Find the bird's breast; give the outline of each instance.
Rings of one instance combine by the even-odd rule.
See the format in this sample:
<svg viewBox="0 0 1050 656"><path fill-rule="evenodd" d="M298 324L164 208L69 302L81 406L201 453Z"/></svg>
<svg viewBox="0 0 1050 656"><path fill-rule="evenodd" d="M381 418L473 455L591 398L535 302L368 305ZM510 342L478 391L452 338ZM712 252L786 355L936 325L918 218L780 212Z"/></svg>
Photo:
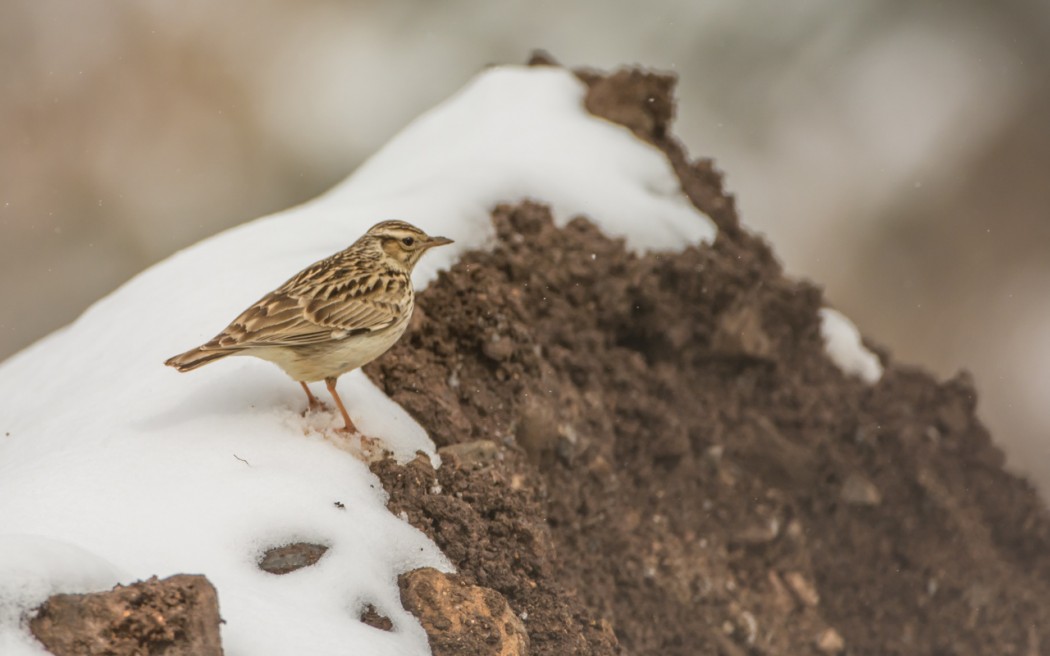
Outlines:
<svg viewBox="0 0 1050 656"><path fill-rule="evenodd" d="M300 346L281 350L286 351L267 358L280 366L295 380L309 382L321 380L331 377L336 377L365 365L380 356L392 347L407 329L409 313L405 312L402 320L387 328L362 334L353 334L321 343Z"/></svg>

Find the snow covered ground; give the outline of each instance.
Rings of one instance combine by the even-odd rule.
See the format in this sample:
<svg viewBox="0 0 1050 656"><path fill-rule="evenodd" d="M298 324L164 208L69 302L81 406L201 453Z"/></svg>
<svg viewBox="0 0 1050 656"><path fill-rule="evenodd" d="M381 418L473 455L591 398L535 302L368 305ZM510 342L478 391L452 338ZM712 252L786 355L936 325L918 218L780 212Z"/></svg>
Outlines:
<svg viewBox="0 0 1050 656"><path fill-rule="evenodd" d="M583 85L561 69L505 67L486 70L451 99L419 118L342 184L313 202L241 226L193 246L144 272L92 307L72 324L0 365L0 652L6 656L44 653L22 625L23 614L53 593L94 591L156 575L204 573L218 588L226 654L236 656L427 654L426 635L399 603L397 574L420 566L449 567L443 556L425 536L387 511L381 485L334 431L342 422L331 412L303 416L304 395L276 366L250 358L233 358L183 376L162 364L167 357L209 339L246 306L309 263L345 247L378 220L397 218L457 241L427 255L415 272L419 289L466 250L483 247L491 237L489 210L497 203L533 198L551 205L559 222L583 213L636 249L673 249L714 239L715 226L689 204L664 156L623 128L589 115L582 107ZM402 461L420 450L437 457L425 431L358 372L342 377L340 389L356 424L368 435L380 438ZM331 547L318 564L280 577L265 573L255 565L265 549L297 541L319 542ZM393 620L395 630L385 633L357 621L359 609L369 603ZM835 338L828 342L856 362L859 342Z"/></svg>

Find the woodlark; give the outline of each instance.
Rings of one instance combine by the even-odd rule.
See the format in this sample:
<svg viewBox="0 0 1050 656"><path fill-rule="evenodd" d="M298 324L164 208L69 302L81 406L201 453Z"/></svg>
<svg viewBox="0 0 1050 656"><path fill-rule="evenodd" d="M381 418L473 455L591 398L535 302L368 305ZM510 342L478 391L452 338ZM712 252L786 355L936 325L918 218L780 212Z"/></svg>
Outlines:
<svg viewBox="0 0 1050 656"><path fill-rule="evenodd" d="M302 385L312 409L321 405L306 383L324 380L345 421L344 430L354 433L356 429L336 389L337 378L342 374L362 366L386 352L406 330L414 305L414 296L410 274L422 255L432 247L453 243L449 238L429 236L411 224L399 221L385 221L374 226L350 247L308 267L251 306L209 342L167 360L165 364L183 373L230 355L250 355L273 362Z"/></svg>

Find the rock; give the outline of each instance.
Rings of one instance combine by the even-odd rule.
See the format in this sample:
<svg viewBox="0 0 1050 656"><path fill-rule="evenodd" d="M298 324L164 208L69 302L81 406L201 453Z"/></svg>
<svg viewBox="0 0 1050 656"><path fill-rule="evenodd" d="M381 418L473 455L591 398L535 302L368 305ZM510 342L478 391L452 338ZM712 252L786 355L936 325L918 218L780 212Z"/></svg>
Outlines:
<svg viewBox="0 0 1050 656"><path fill-rule="evenodd" d="M557 429L558 437L556 446L556 450L559 458L567 465L571 466L577 450L580 441L579 435L571 424L564 423L559 425Z"/></svg>
<svg viewBox="0 0 1050 656"><path fill-rule="evenodd" d="M57 594L48 599L29 622L31 632L55 656L219 656L223 654L219 630L220 618L216 590L203 575L176 575L163 580L154 578L127 586L119 586L108 592L77 595Z"/></svg>
<svg viewBox="0 0 1050 656"><path fill-rule="evenodd" d="M432 568L423 568L403 574L399 579L402 603L406 609L417 617L428 635L433 656L524 656L528 653L529 639L522 621L512 610L503 596L492 589L465 584L459 576L444 573Z"/></svg>
<svg viewBox="0 0 1050 656"><path fill-rule="evenodd" d="M704 455L705 459L715 467L720 467L725 451L725 446L718 444L705 448Z"/></svg>
<svg viewBox="0 0 1050 656"><path fill-rule="evenodd" d="M777 610L779 615L786 615L791 612L797 607L794 599L787 589L780 576L773 570L767 571L767 577L772 593L773 604Z"/></svg>
<svg viewBox="0 0 1050 656"><path fill-rule="evenodd" d="M744 301L730 308L719 317L712 343L712 349L722 355L732 357L744 357L762 360L771 359L774 354L772 341L763 329L761 311L757 303Z"/></svg>
<svg viewBox="0 0 1050 656"><path fill-rule="evenodd" d="M788 524L784 532L785 536L796 543L800 543L804 541L805 537L805 530L801 523L796 519L792 519Z"/></svg>
<svg viewBox="0 0 1050 656"><path fill-rule="evenodd" d="M820 597L814 586L799 572L792 571L785 573L784 580L790 588L795 597L802 605L810 607L816 607L819 603Z"/></svg>
<svg viewBox="0 0 1050 656"><path fill-rule="evenodd" d="M844 639L834 628L827 628L820 633L817 637L815 643L816 648L823 654L841 654L845 649Z"/></svg>
<svg viewBox="0 0 1050 656"><path fill-rule="evenodd" d="M840 498L848 504L862 506L877 506L881 503L882 499L877 487L861 474L853 472L848 476L843 485L840 494Z"/></svg>
<svg viewBox="0 0 1050 656"><path fill-rule="evenodd" d="M371 604L366 604L361 611L359 618L362 623L384 631L391 631L393 628L393 623L389 618L382 614Z"/></svg>
<svg viewBox="0 0 1050 656"><path fill-rule="evenodd" d="M266 551L258 563L259 568L272 574L283 575L314 564L329 550L327 546L309 543L294 543L287 545L272 548Z"/></svg>
<svg viewBox="0 0 1050 656"><path fill-rule="evenodd" d="M942 436L940 431L935 425L930 425L922 432L928 441L936 445L940 442Z"/></svg>
<svg viewBox="0 0 1050 656"><path fill-rule="evenodd" d="M497 362L508 360L514 352L514 344L511 339L494 335L492 339L487 340L483 343L482 348L483 353L490 359Z"/></svg>
<svg viewBox="0 0 1050 656"><path fill-rule="evenodd" d="M781 523L777 518L774 517L759 521L747 524L733 532L730 541L733 544L744 546L758 546L767 544L775 540L780 534Z"/></svg>
<svg viewBox="0 0 1050 656"><path fill-rule="evenodd" d="M516 429L515 436L517 443L521 446L534 462L540 461L546 453L556 451L558 439L558 424L551 404L540 400L532 399L524 405L521 418Z"/></svg>
<svg viewBox="0 0 1050 656"><path fill-rule="evenodd" d="M739 634L743 637L744 641L747 645L753 645L758 635L758 624L754 614L749 611L741 611L737 617L736 623Z"/></svg>
<svg viewBox="0 0 1050 656"><path fill-rule="evenodd" d="M450 461L454 466L463 467L478 467L487 465L499 460L501 456L500 445L490 440L475 440L442 447L438 451L443 463Z"/></svg>

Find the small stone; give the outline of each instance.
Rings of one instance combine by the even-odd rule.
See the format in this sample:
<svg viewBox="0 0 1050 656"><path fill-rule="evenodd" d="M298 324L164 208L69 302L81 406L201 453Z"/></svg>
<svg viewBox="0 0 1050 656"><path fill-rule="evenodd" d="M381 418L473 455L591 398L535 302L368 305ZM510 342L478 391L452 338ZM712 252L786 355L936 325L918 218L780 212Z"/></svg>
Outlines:
<svg viewBox="0 0 1050 656"><path fill-rule="evenodd" d="M575 429L571 424L564 423L558 425L556 450L559 457L565 464L571 465L573 461L579 441L579 437Z"/></svg>
<svg viewBox="0 0 1050 656"><path fill-rule="evenodd" d="M287 545L272 548L266 551L258 563L259 568L272 574L281 575L289 573L308 566L314 565L328 550L328 546L308 543L294 543Z"/></svg>
<svg viewBox="0 0 1050 656"><path fill-rule="evenodd" d="M778 519L774 517L762 523L751 524L740 529L734 532L731 541L732 543L744 546L755 546L767 544L775 540L780 535L780 523Z"/></svg>
<svg viewBox="0 0 1050 656"><path fill-rule="evenodd" d="M840 494L841 499L848 504L852 505L869 506L878 506L881 502L881 495L875 485L862 475L857 473L851 473L847 478L842 487Z"/></svg>
<svg viewBox="0 0 1050 656"><path fill-rule="evenodd" d="M785 573L784 580L800 603L805 606L812 607L816 607L819 603L820 597L813 584L808 581L800 572L793 571Z"/></svg>
<svg viewBox="0 0 1050 656"><path fill-rule="evenodd" d="M444 462L450 460L457 466L462 468L475 466L479 467L488 465L499 460L501 456L500 446L496 442L489 440L475 440L441 447L438 452Z"/></svg>
<svg viewBox="0 0 1050 656"><path fill-rule="evenodd" d="M757 639L758 633L758 624L754 614L748 611L742 611L738 616L737 623L746 644L753 645Z"/></svg>
<svg viewBox="0 0 1050 656"><path fill-rule="evenodd" d="M504 597L495 590L467 584L458 576L444 573L432 568L422 568L403 574L399 579L402 603L407 610L417 617L427 634L433 656L457 656L463 654L482 656L524 656L528 653L529 639L521 618L512 610Z"/></svg>
<svg viewBox="0 0 1050 656"><path fill-rule="evenodd" d="M939 444L941 437L941 432L935 425L930 425L925 429L924 434L927 439L934 444Z"/></svg>
<svg viewBox="0 0 1050 656"><path fill-rule="evenodd" d="M842 653L845 649L844 639L834 628L827 628L818 635L815 642L817 648L821 653L834 655Z"/></svg>
<svg viewBox="0 0 1050 656"><path fill-rule="evenodd" d="M781 578L774 570L770 570L766 575L772 589L772 594L776 607L781 614L786 614L795 608L795 601L787 589Z"/></svg>
<svg viewBox="0 0 1050 656"><path fill-rule="evenodd" d="M704 456L713 466L717 467L721 464L725 449L724 445L717 444L709 447L704 451Z"/></svg>
<svg viewBox="0 0 1050 656"><path fill-rule="evenodd" d="M482 346L482 351L489 359L499 362L508 360L514 352L514 344L512 340L506 337L501 337L493 335L493 339L485 341Z"/></svg>
<svg viewBox="0 0 1050 656"><path fill-rule="evenodd" d="M360 621L365 624L384 631L390 631L394 628L391 620L376 609L371 603L365 605L360 614Z"/></svg>
<svg viewBox="0 0 1050 656"><path fill-rule="evenodd" d="M538 462L543 458L544 454L556 452L559 437L558 432L558 426L552 405L532 398L521 411L521 416L515 431L515 440L525 451L534 462Z"/></svg>
<svg viewBox="0 0 1050 656"><path fill-rule="evenodd" d="M760 307L753 299L749 301L742 301L722 314L717 319L716 330L712 340L712 347L714 351L727 356L760 359L771 359L774 353L772 340L764 330Z"/></svg>

